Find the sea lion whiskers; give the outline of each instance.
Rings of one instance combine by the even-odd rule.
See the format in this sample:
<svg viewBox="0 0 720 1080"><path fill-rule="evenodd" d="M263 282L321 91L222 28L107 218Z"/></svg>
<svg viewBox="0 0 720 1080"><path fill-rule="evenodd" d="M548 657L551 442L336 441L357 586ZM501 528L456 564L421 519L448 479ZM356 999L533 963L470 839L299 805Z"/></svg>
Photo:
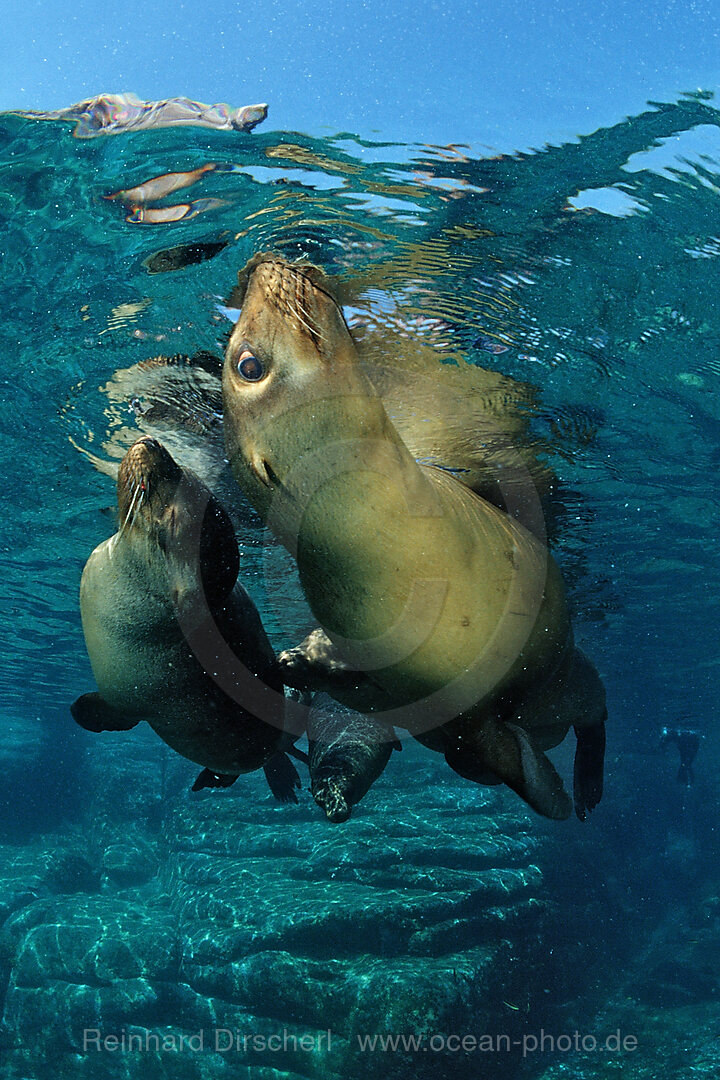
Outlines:
<svg viewBox="0 0 720 1080"><path fill-rule="evenodd" d="M140 495L134 510L129 526L130 530L132 530L135 524L136 519L146 494L146 489L144 485L141 485L140 490Z"/></svg>
<svg viewBox="0 0 720 1080"><path fill-rule="evenodd" d="M314 344L317 346L318 341L326 340L325 336L320 332L318 328L312 325L311 317L305 310L300 307L299 301L296 300L297 307L290 312L294 319L302 325L308 332ZM302 316L300 313L302 310Z"/></svg>
<svg viewBox="0 0 720 1080"><path fill-rule="evenodd" d="M278 271L276 275L278 283L277 291L268 293L268 298L273 305L283 316L290 317L306 330L316 348L319 341L326 340L307 309L308 305L306 295L308 286L313 289L314 284L307 276L295 267L286 266L282 268L285 272Z"/></svg>
<svg viewBox="0 0 720 1080"><path fill-rule="evenodd" d="M310 312L312 292L320 293L330 301L334 306L339 307L335 298L329 291L322 288L316 278L319 272L317 268L309 263L295 263L291 264L278 264L272 268L279 282L276 292L267 297L282 313L290 316L306 329L316 347L320 341L328 341L327 337L320 329Z"/></svg>
<svg viewBox="0 0 720 1080"><path fill-rule="evenodd" d="M300 318L299 311L312 326L308 328L316 346L318 340L327 340L326 336L322 333L307 310L309 306L309 294L315 289L315 283L309 275L298 270L295 275L299 288L296 287L295 296L295 300L297 311L296 317Z"/></svg>
<svg viewBox="0 0 720 1080"><path fill-rule="evenodd" d="M132 509L132 515L128 527L131 531L134 526L139 510L142 504L145 492L142 486L135 490L136 491L133 497L134 509ZM137 503L134 502L137 497Z"/></svg>
<svg viewBox="0 0 720 1080"><path fill-rule="evenodd" d="M144 481L136 482L131 479L129 483L131 494L131 499L124 519L119 530L119 535L123 535L127 528L132 529L134 525L137 515L144 498L146 489Z"/></svg>

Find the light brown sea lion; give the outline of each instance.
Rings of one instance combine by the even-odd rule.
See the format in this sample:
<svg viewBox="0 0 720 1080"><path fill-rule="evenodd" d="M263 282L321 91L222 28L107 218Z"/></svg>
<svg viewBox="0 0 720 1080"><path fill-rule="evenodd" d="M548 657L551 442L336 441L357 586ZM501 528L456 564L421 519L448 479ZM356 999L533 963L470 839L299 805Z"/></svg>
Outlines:
<svg viewBox="0 0 720 1080"><path fill-rule="evenodd" d="M84 569L80 589L80 604L86 644L99 692L82 695L70 708L77 723L91 731L128 730L144 719L173 750L204 767L193 788L229 786L241 774L264 766L271 789L281 801L296 800L297 773L283 751L292 745L283 729L283 691L273 652L253 602L237 580L239 565L237 542L227 513L192 472L180 468L161 443L144 436L129 449L121 463L118 479L119 532L95 548ZM226 646L237 661L242 685L235 673L222 670ZM259 693L264 719L239 703Z"/></svg>
<svg viewBox="0 0 720 1080"><path fill-rule="evenodd" d="M223 376L224 427L229 460L239 484L256 509L297 560L302 587L314 614L348 666L366 673L382 704L393 703L384 720L407 727L427 744L443 752L452 769L470 779L500 778L539 812L551 818L566 818L572 809L561 780L542 748L559 743L572 724L580 734L576 767L576 811L581 818L601 798L605 711L604 690L592 665L574 647L561 576L548 551L525 528L445 472L417 463L399 436L363 367L328 279L319 269L259 254L240 272L236 299L243 307L227 350Z"/></svg>

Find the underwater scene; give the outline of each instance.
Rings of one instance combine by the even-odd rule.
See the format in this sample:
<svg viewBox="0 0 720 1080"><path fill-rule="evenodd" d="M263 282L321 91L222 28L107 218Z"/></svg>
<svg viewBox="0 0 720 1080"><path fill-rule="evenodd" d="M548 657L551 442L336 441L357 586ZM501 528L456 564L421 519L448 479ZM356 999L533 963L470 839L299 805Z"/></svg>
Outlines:
<svg viewBox="0 0 720 1080"><path fill-rule="evenodd" d="M0 114L3 438L0 795L0 1076L9 1080L205 1080L241 1076L253 1080L720 1077L720 913L718 741L720 378L720 113L710 95L698 91L568 142L515 153L272 130L272 106L223 107L105 95L53 113Z"/></svg>

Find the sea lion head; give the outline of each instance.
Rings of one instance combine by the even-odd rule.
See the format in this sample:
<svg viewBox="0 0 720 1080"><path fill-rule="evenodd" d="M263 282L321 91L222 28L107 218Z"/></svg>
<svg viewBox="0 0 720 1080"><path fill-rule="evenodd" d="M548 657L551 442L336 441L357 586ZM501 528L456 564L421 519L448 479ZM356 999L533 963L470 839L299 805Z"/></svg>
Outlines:
<svg viewBox="0 0 720 1080"><path fill-rule="evenodd" d="M370 434L384 411L375 392L358 363L356 349L329 279L320 269L305 263L291 263L273 254L260 254L251 259L241 272L229 302L242 310L228 345L223 373L223 400L226 449L237 481L262 515L279 488L291 495L303 478L297 462L338 438L339 431L348 439Z"/></svg>
<svg viewBox="0 0 720 1080"><path fill-rule="evenodd" d="M180 613L218 604L226 598L233 588L239 571L239 557L237 543L230 519L221 505L194 473L179 466L164 446L152 437L143 436L130 447L120 465L117 484L119 523L118 540L124 545L129 545L148 568L159 593L167 594Z"/></svg>
<svg viewBox="0 0 720 1080"><path fill-rule="evenodd" d="M331 769L322 769L312 778L311 793L316 803L325 813L328 820L334 823L340 823L345 821L350 817L351 811L347 779L343 774L341 769Z"/></svg>

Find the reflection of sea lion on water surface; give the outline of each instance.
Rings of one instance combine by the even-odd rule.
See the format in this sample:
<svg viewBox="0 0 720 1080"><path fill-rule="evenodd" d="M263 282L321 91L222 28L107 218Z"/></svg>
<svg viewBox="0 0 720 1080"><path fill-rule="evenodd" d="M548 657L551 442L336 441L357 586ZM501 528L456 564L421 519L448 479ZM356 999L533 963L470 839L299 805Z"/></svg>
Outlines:
<svg viewBox="0 0 720 1080"><path fill-rule="evenodd" d="M262 104L233 108L223 103L208 105L183 97L145 102L132 93L120 94L103 94L86 99L71 106L51 111L16 111L16 115L41 120L76 121L73 136L82 139L134 130L166 127L193 126L223 130L250 131L267 117L267 105Z"/></svg>
<svg viewBox="0 0 720 1080"><path fill-rule="evenodd" d="M295 798L298 775L283 751L292 743L283 730L284 712L282 684L271 648L254 605L237 580L240 557L230 521L220 504L191 472L181 469L164 447L151 438L141 438L124 456L118 478L119 531L93 551L83 572L80 595L83 630L99 693L85 694L71 706L77 723L91 731L128 730L144 719L174 751L205 767L194 787L229 786L240 774L263 767L275 796L284 801ZM256 695L262 702L263 720L239 703ZM236 670L224 668L224 648L230 649ZM225 678L231 697L207 671Z"/></svg>
<svg viewBox="0 0 720 1080"><path fill-rule="evenodd" d="M222 504L236 527L256 518L230 475L226 463L222 430L221 359L208 352L200 351L192 355L156 356L117 371L99 390L107 400L106 410L111 422L100 453L95 453L88 440L86 445L75 443L100 472L117 479L119 462L141 434L160 440L178 464L196 474Z"/></svg>
<svg viewBox="0 0 720 1080"><path fill-rule="evenodd" d="M581 819L601 797L606 709L602 684L590 662L574 647L560 573L545 547L517 523L441 469L419 465L405 445L362 366L327 277L316 268L260 254L241 272L234 302L243 309L229 342L223 376L224 426L229 459L238 482L259 513L297 559L301 582L310 606L346 663L364 672L377 693L379 708L392 707L385 719L408 727L426 744L443 753L454 771L472 780L502 779L541 814L558 819L569 815L570 802L544 750L560 743L572 725L578 736L575 775L575 805Z"/></svg>

